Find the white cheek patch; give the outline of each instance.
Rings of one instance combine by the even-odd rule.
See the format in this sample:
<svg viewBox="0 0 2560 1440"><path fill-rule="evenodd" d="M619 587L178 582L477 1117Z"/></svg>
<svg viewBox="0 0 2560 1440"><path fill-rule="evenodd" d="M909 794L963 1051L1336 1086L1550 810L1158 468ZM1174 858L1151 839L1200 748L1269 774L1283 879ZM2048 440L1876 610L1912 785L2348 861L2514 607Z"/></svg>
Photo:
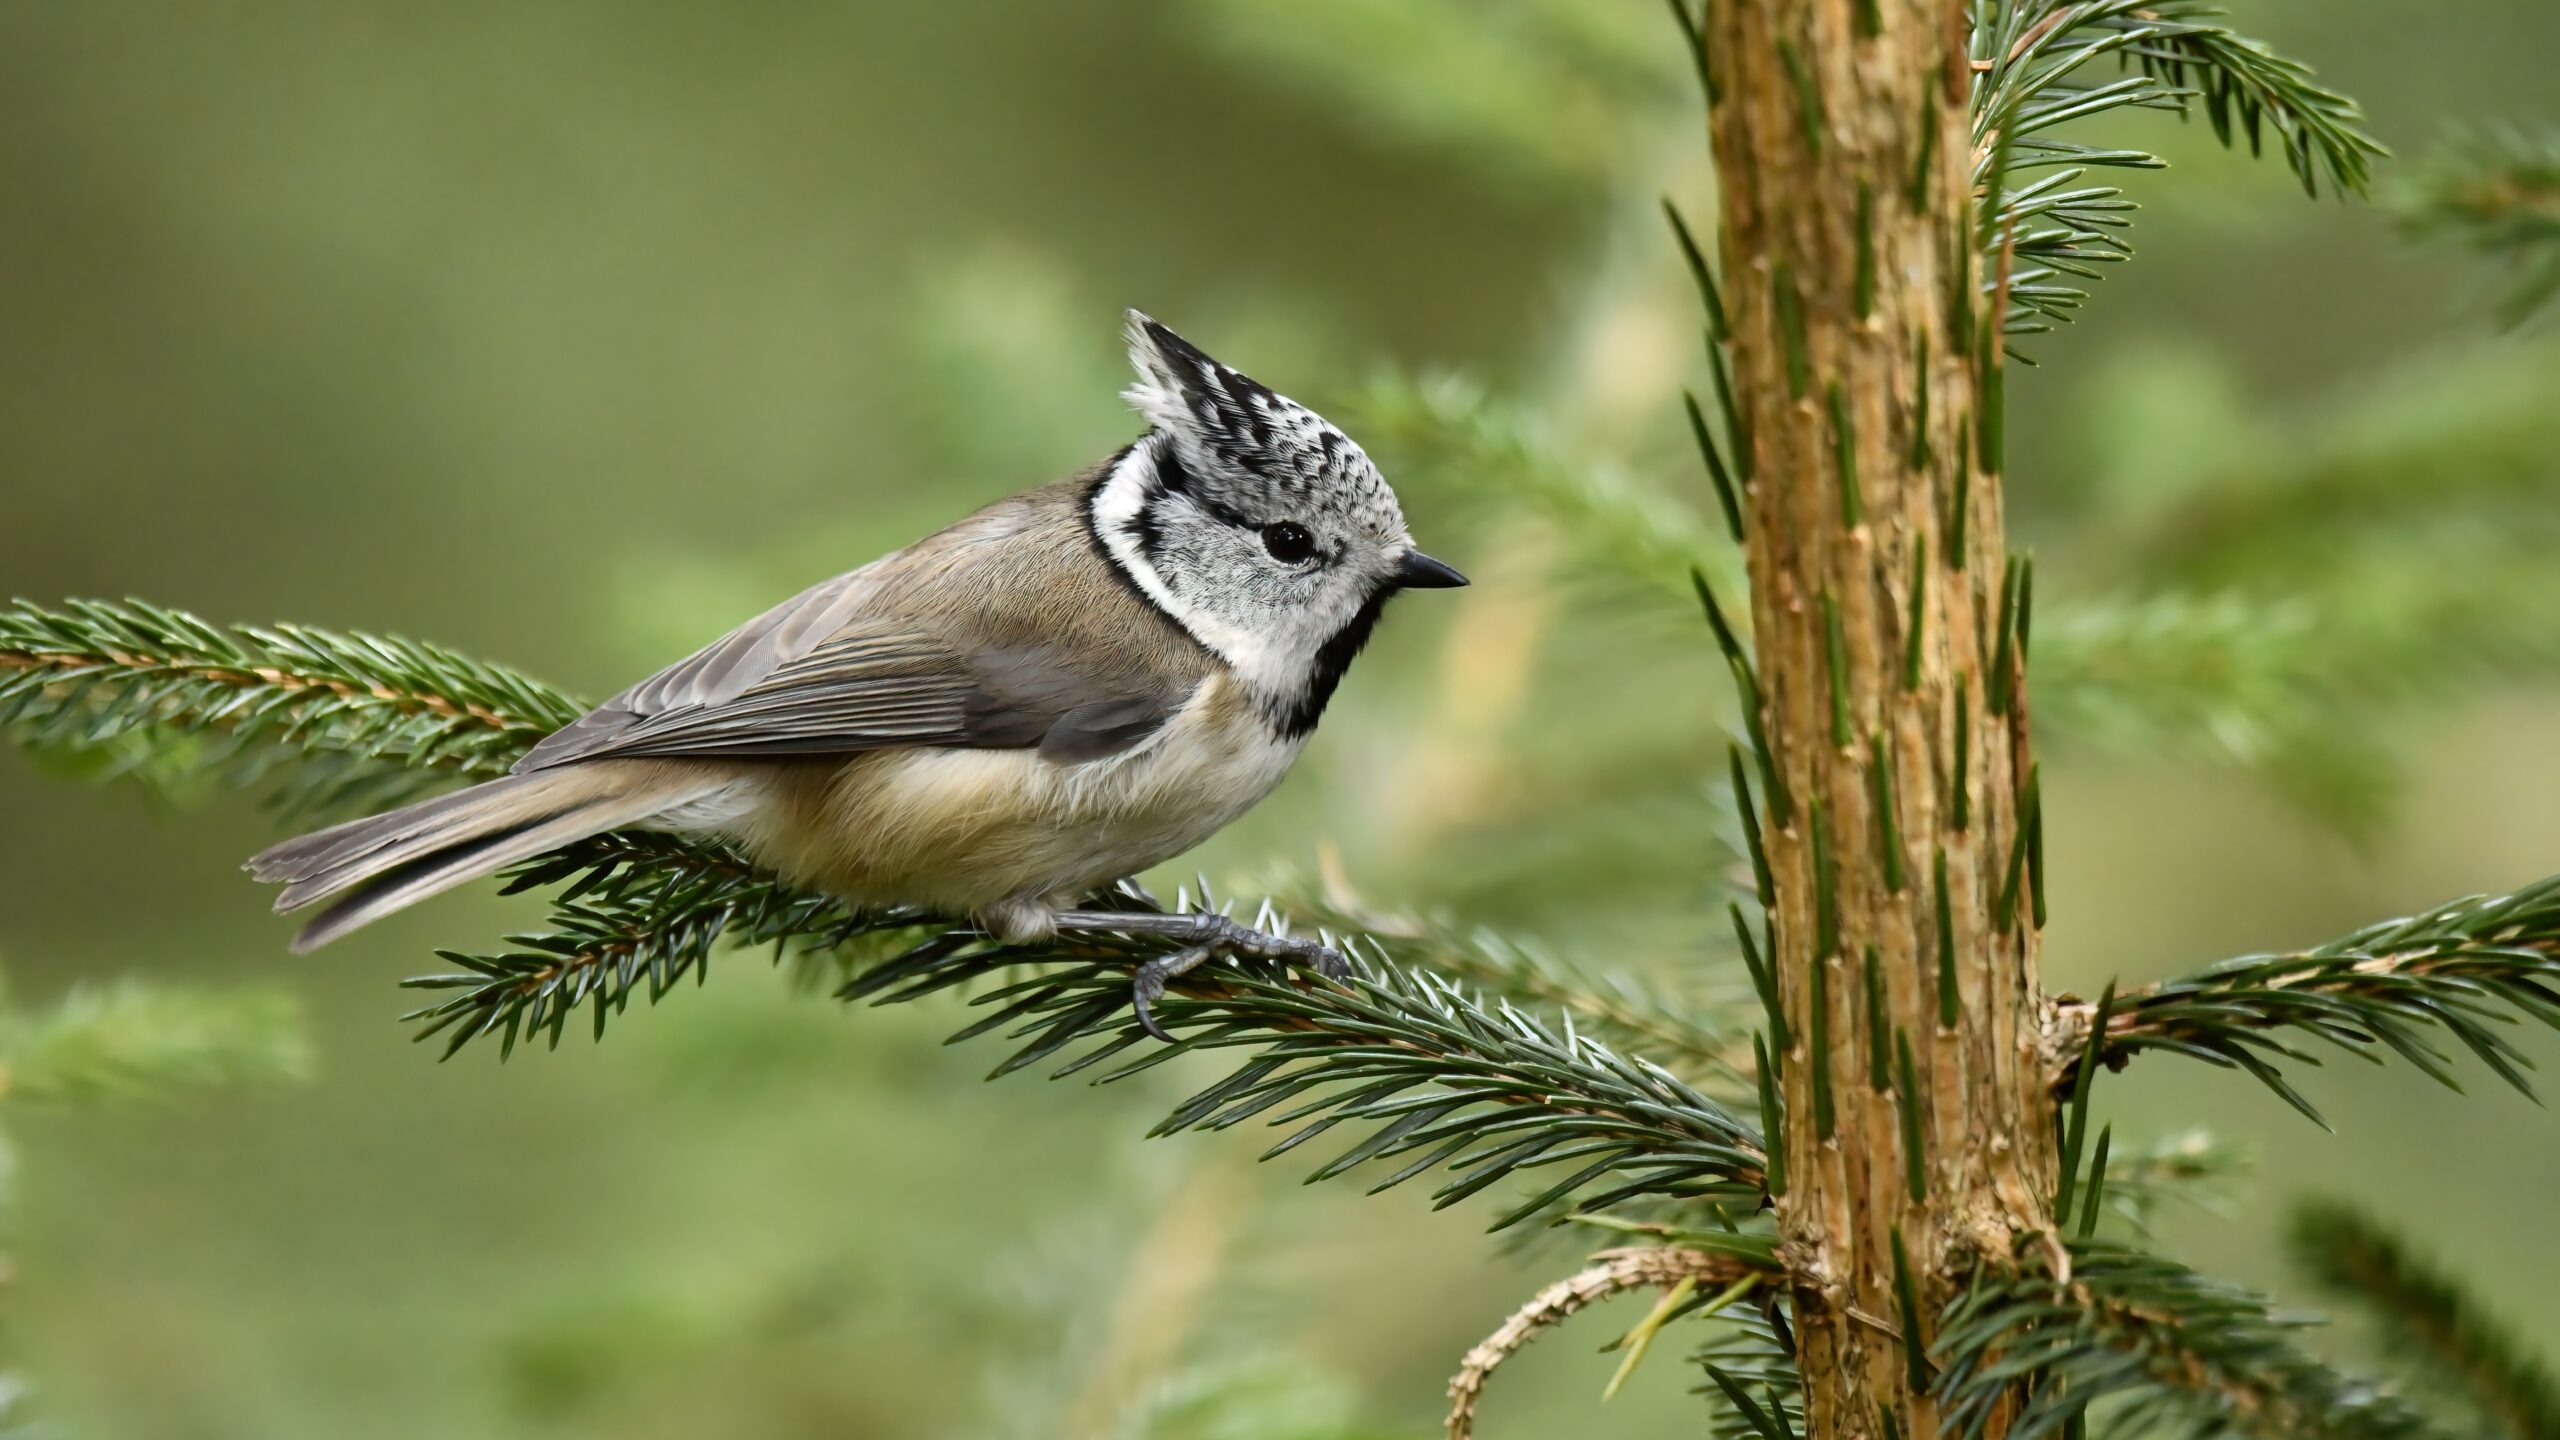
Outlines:
<svg viewBox="0 0 2560 1440"><path fill-rule="evenodd" d="M1161 433L1133 447L1099 486L1091 503L1091 526L1112 558L1156 606L1250 681L1280 681L1283 677L1262 674L1275 660L1269 641L1179 596L1169 588L1148 557L1134 530L1150 495L1155 446L1168 443Z"/></svg>

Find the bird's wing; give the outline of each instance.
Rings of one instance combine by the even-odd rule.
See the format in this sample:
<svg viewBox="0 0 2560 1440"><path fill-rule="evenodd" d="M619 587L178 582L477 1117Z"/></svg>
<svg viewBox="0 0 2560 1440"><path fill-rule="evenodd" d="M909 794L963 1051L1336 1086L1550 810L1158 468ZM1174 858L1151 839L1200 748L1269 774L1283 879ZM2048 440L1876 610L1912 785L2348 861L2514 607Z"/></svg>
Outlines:
<svg viewBox="0 0 2560 1440"><path fill-rule="evenodd" d="M539 743L514 767L520 772L606 757L740 758L843 753L897 747L1038 748L1062 764L1103 757L1135 744L1163 724L1188 699L1192 685L1152 669L1076 664L1054 647L1019 642L989 646L946 634L901 607L880 605L879 564L816 586L613 699ZM1001 609L1016 597L990 593L985 601Z"/></svg>

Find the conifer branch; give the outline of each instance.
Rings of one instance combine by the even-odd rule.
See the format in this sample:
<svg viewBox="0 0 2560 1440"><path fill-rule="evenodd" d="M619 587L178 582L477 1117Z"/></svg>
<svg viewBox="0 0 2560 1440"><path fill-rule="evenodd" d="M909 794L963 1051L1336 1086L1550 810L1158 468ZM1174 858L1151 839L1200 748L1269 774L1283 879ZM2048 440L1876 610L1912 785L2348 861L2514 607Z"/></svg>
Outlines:
<svg viewBox="0 0 2560 1440"><path fill-rule="evenodd" d="M2368 1215L2338 1203L2312 1203L2298 1207L2292 1216L2290 1246L2296 1264L2335 1297L2355 1302L2381 1326L2394 1355L2476 1409L2496 1431L2514 1440L2542 1440L2560 1434L2560 1383L2522 1340L2511 1333L2452 1277L2413 1253L2402 1239Z"/></svg>
<svg viewBox="0 0 2560 1440"><path fill-rule="evenodd" d="M2252 1162L2248 1151L2198 1129L2120 1148L2105 1175L2102 1204L2138 1232L2147 1233L2153 1216L2173 1200L2219 1212L2234 1178L2246 1172Z"/></svg>
<svg viewBox="0 0 2560 1440"><path fill-rule="evenodd" d="M2050 620L2038 629L2035 671L2042 721L2068 740L2134 755L2184 754L2208 762L2259 770L2304 783L2303 796L2339 820L2361 820L2381 782L2385 762L2365 735L2342 718L2340 702L2372 660L2340 642L2338 631L2313 604L2297 599L2262 600L2236 593L2194 594L2171 591L2134 598L2096 598L2050 607ZM2325 789L2309 788L2312 780L2337 781Z"/></svg>
<svg viewBox="0 0 2560 1440"><path fill-rule="evenodd" d="M2310 951L2240 958L2194 976L2116 997L2100 1054L2111 1067L2145 1050L2163 1050L2246 1071L2315 1122L2326 1122L2283 1075L2282 1062L2319 1063L2296 1043L2296 1036L2318 1039L2377 1063L2395 1053L2435 1080L2459 1090L2447 1056L2426 1042L2427 1030L2447 1031L2501 1079L2529 1096L2531 1059L2495 1027L2521 1017L2560 1027L2560 876L2508 895L2460 899L2413 917L2380 923ZM2076 1001L2060 1008L2057 1052L2072 1056L2057 1075L2057 1085L2069 1085L2092 1013Z"/></svg>
<svg viewBox="0 0 2560 1440"><path fill-rule="evenodd" d="M1518 1173L1570 1165L1568 1174L1494 1220L1498 1230L1574 1200L1593 1209L1647 1195L1757 1202L1765 1162L1762 1138L1723 1107L1648 1059L1623 1057L1565 1022L1556 1028L1506 1003L1484 1004L1454 980L1396 964L1374 941L1336 939L1356 967L1355 981L1341 986L1239 965L1203 968L1181 978L1154 1013L1178 1043L1152 1046L1097 1076L1094 1084L1121 1079L1193 1050L1254 1050L1229 1077L1184 1101L1154 1133L1225 1129L1289 1105L1267 1123L1294 1128L1264 1155L1272 1159L1343 1123L1376 1127L1309 1177L1332 1178L1368 1161L1414 1157L1372 1188L1381 1191L1439 1167L1458 1172L1434 1192L1435 1208L1454 1204ZM1066 1055L1050 1072L1053 1079L1089 1070L1146 1041L1128 1011L1129 969L1165 948L1162 940L1085 935L1037 947L1003 947L951 932L857 973L843 997L890 1004L957 987L996 981L971 1002L993 1010L953 1039L1001 1031L1017 1047L991 1074L1004 1075Z"/></svg>
<svg viewBox="0 0 2560 1440"><path fill-rule="evenodd" d="M825 957L854 970L843 997L890 1004L957 987L980 990L973 1003L996 1007L953 1039L1003 1031L1017 1046L990 1078L1054 1060L1052 1079L1082 1072L1144 1045L1100 1080L1122 1079L1191 1049L1258 1049L1238 1071L1181 1106L1159 1131L1226 1128L1295 1100L1275 1122L1299 1126L1269 1153L1278 1155L1345 1121L1376 1127L1367 1139L1317 1171L1324 1179L1366 1160L1420 1156L1375 1188L1383 1189L1442 1165L1459 1173L1435 1194L1450 1205L1520 1173L1575 1162L1567 1177L1504 1214L1496 1228L1532 1217L1578 1195L1600 1206L1643 1195L1755 1199L1763 1160L1760 1138L1717 1103L1649 1060L1623 1057L1564 1022L1559 1031L1507 1003L1485 1004L1455 981L1399 962L1367 936L1342 943L1361 963L1362 982L1348 989L1237 967L1205 968L1179 978L1155 1014L1183 1043L1149 1046L1128 1011L1129 971L1165 948L1153 939L1088 936L1013 948L909 912L866 915L778 884L720 845L671 837L612 833L544 858L515 873L513 889L569 882L547 932L513 936L501 955L440 954L460 969L403 983L456 993L405 1017L422 1023L417 1039L443 1034L448 1057L477 1040L495 1036L503 1056L536 1035L555 1045L581 1005L598 1036L636 993L656 1002L687 975L700 982L713 951L727 945ZM1153 909L1143 892L1124 886L1106 904ZM1285 930L1288 924L1265 904L1256 925Z"/></svg>
<svg viewBox="0 0 2560 1440"><path fill-rule="evenodd" d="M610 832L545 855L509 871L505 894L564 884L546 930L507 936L511 949L489 956L442 949L437 957L460 969L403 980L403 988L450 993L401 1017L420 1025L411 1038L421 1041L443 1034L447 1059L474 1041L495 1035L504 1059L522 1037L542 1035L555 1049L573 1012L585 1006L596 1039L639 992L654 1005L681 979L703 982L716 949L772 946L777 962L794 955L846 958L866 939L874 954L915 944L927 918L902 911L865 915L832 899L790 889L720 842L644 832Z"/></svg>
<svg viewBox="0 0 2560 1440"><path fill-rule="evenodd" d="M2093 579L2101 591L2053 608L2036 650L2039 720L2059 724L2066 738L2144 757L2168 751L2258 771L2315 816L2355 833L2381 819L2394 771L2387 721L2417 706L2440 706L2478 689L2560 670L2560 634L2541 620L2560 606L2560 575L2547 562L2560 519L2546 504L2560 415L2549 403L2560 359L2549 347L2509 347L2468 359L2431 357L2280 426L2253 407L2197 422L2213 438L2142 486L2173 501L2094 515L2090 521L2121 537Z"/></svg>
<svg viewBox="0 0 2560 1440"><path fill-rule="evenodd" d="M582 712L574 700L511 671L408 640L290 626L225 628L144 602L80 601L53 610L20 600L0 609L0 731L25 747L111 775L133 773L162 784L211 779L242 786L277 780L286 805L298 809L386 803L443 775L485 779L502 773L525 748Z"/></svg>
<svg viewBox="0 0 2560 1440"><path fill-rule="evenodd" d="M1945 1433L1969 1440L1987 1435L2022 1377L2030 1378L2023 1403L2004 1419L2008 1437L2040 1437L2066 1431L2102 1401L2117 1433L2252 1434L2273 1437L2351 1437L2355 1440L2431 1440L2436 1433L2413 1407L2370 1384L2341 1375L2317 1361L2296 1342L2303 1323L2278 1316L2263 1298L2167 1261L2116 1246L2083 1240L2070 1246L2068 1274L2057 1274L2039 1262L2011 1269L1988 1268L1941 1318L1932 1352Z"/></svg>
<svg viewBox="0 0 2560 1440"><path fill-rule="evenodd" d="M2335 573L2313 581L2333 594L2174 591L2053 604L2038 631L2035 670L2042 721L2068 741L2144 758L2171 755L2255 772L2315 819L2360 836L2386 815L2398 770L2379 719L2413 704L2439 703L2491 679L2548 671L2560 665L2560 647L2534 618L2559 588L2520 557L2511 568L2481 554L2466 573L2450 574L2402 556L2360 566L2342 557Z"/></svg>
<svg viewBox="0 0 2560 1440"><path fill-rule="evenodd" d="M2132 254L2122 235L2134 206L2116 185L2079 185L2093 167L2158 168L2163 162L2146 152L2101 149L2055 139L2044 133L2054 126L2121 107L2177 109L2182 95L2148 76L2132 75L2094 86L2073 80L2096 59L2126 51L2144 37L2142 32L2100 33L2098 19L2139 9L2137 0L2063 4L2048 0L1999 0L1975 6L1973 33L1972 158L1975 188L1998 202L1983 207L1984 253L1995 260L2000 237L2013 237L2004 330L2010 334L2036 334L2072 319L2088 296L2064 277L2094 281L2104 272L2092 267L2119 262ZM2012 190L2009 179L2028 170L2050 168L2054 173ZM1985 263L1981 282L1986 295L1997 289L1999 264Z"/></svg>
<svg viewBox="0 0 2560 1440"><path fill-rule="evenodd" d="M2423 356L2299 415L2268 423L2267 406L2243 399L2220 417L2204 416L2213 441L2189 462L2145 482L2172 502L2101 520L2125 531L2111 567L2118 580L2142 587L2211 590L2258 586L2272 593L2320 592L2329 586L2368 587L2372 567L2340 565L2362 549L2395 561L2396 590L2428 596L2460 579L2429 572L2462 568L2515 550L2537 561L2547 556L2550 532L2533 506L2549 494L2560 417L2547 402L2560 368L2560 347L2529 343L2473 353ZM2428 623L2429 642L2440 645L2463 638Z"/></svg>
<svg viewBox="0 0 2560 1440"><path fill-rule="evenodd" d="M1978 190L1998 202L1983 207L1984 252L1995 256L2002 236L2016 237L2002 323L2009 336L2039 333L2073 319L2088 297L2082 286L2133 253L2123 236L2134 207L2117 185L2082 185L2092 168L2160 168L2165 162L2148 151L2104 148L2053 138L2054 127L2127 108L2169 109L2185 116L2199 100L2218 139L2228 147L2245 138L2253 154L2271 130L2298 179L2315 195L2323 178L2339 194L2364 191L2372 159L2386 152L2367 134L2355 102L2316 83L2308 68L2228 29L2213 6L2194 0L1976 0L1972 28L1974 178ZM2102 59L2133 73L2092 81L2085 72ZM2012 177L2039 168L2054 173L2012 188ZM1983 293L1995 293L1994 265L1984 265Z"/></svg>
<svg viewBox="0 0 2560 1440"><path fill-rule="evenodd" d="M1557 950L1536 940L1431 915L1384 911L1353 892L1347 877L1326 863L1319 880L1285 871L1270 876L1258 886L1300 927L1363 935L1390 951L1399 963L1451 976L1503 999L1568 1012L1606 1036L1681 1071L1705 1073L1737 1099L1748 1095L1751 1084L1747 1031L1761 1000L1749 989L1699 996Z"/></svg>
<svg viewBox="0 0 2560 1440"><path fill-rule="evenodd" d="M1805 1435L1802 1374L1798 1368L1785 1295L1773 1289L1761 1292L1755 1305L1733 1307L1723 1312L1713 1333L1691 1356L1710 1379L1696 1389L1698 1393L1728 1402L1717 1406L1708 1426L1716 1440L1766 1440L1765 1433L1742 1408L1731 1403L1726 1383L1760 1399L1760 1407L1769 1425L1788 1435Z"/></svg>
<svg viewBox="0 0 2560 1440"><path fill-rule="evenodd" d="M47 1010L27 1015L12 1007L0 1014L0 1098L10 1102L68 1105L153 1098L170 1091L207 1085L299 1080L309 1075L312 1050L295 997L265 986L219 989L122 981L110 985L78 987Z"/></svg>
<svg viewBox="0 0 2560 1440"><path fill-rule="evenodd" d="M2508 284L2498 308L2503 324L2519 325L2560 294L2560 131L2531 135L2513 128L2485 128L2456 136L2394 201L2394 208L2410 234L2456 242L2504 270Z"/></svg>
<svg viewBox="0 0 2560 1440"><path fill-rule="evenodd" d="M1625 971L1601 969L1533 942L1486 928L1439 925L1410 932L1372 932L1383 941L1395 941L1401 958L1476 985L1500 997L1572 1013L1671 1065L1707 1072L1723 1082L1749 1087L1747 1039L1728 1028L1722 1019L1703 1016L1691 1002Z"/></svg>
<svg viewBox="0 0 2560 1440"><path fill-rule="evenodd" d="M2389 152L2363 129L2364 116L2353 99L2317 83L2309 66L2283 56L2219 23L2221 8L2207 0L2157 0L2141 9L2096 19L2097 28L2150 33L2132 53L2138 66L2175 87L2193 89L2219 142L2232 147L2244 137L2255 156L2267 131L2274 134L2288 166L2311 195L2324 179L2336 194L2362 193L2369 185L2371 161Z"/></svg>

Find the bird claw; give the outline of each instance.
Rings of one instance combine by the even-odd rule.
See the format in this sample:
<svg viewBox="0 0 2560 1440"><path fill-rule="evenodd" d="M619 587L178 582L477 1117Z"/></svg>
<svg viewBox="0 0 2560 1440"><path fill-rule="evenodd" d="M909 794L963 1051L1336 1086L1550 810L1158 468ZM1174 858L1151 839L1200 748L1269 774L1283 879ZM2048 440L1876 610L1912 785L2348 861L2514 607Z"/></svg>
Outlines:
<svg viewBox="0 0 2560 1440"><path fill-rule="evenodd" d="M1155 1019L1152 1012L1152 1004L1164 994L1166 983L1164 978L1150 973L1142 967L1132 982L1132 1008L1138 1024L1149 1035L1159 1041L1168 1044L1174 1043L1173 1038Z"/></svg>
<svg viewBox="0 0 2560 1440"><path fill-rule="evenodd" d="M1153 1018L1152 1005L1164 995L1169 981L1212 957L1215 948L1205 945L1196 945L1148 960L1137 969L1132 982L1132 1006L1138 1023L1150 1035L1163 1043L1172 1044L1175 1039Z"/></svg>
<svg viewBox="0 0 2560 1440"><path fill-rule="evenodd" d="M1346 980L1352 973L1347 956L1332 946L1318 941L1267 933L1213 912L1202 912L1196 915L1193 944L1146 961L1137 969L1132 982L1132 1009L1141 1028L1162 1043L1175 1043L1173 1038L1155 1019L1152 1009L1173 979L1219 956L1298 964L1310 968L1326 980Z"/></svg>

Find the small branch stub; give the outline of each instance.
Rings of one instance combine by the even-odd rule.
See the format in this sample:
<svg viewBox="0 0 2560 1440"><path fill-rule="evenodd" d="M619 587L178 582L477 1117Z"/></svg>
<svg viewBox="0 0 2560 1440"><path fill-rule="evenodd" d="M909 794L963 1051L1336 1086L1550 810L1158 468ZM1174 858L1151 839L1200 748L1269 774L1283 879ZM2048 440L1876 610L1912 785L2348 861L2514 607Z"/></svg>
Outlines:
<svg viewBox="0 0 2560 1440"><path fill-rule="evenodd" d="M1632 1289L1667 1288L1685 1282L1701 1288L1722 1288L1744 1283L1764 1274L1740 1256L1676 1247L1652 1247L1602 1252L1590 1267L1546 1286L1468 1353L1447 1388L1452 1402L1445 1426L1446 1440L1471 1440L1478 1402L1492 1372L1539 1335L1595 1303Z"/></svg>

